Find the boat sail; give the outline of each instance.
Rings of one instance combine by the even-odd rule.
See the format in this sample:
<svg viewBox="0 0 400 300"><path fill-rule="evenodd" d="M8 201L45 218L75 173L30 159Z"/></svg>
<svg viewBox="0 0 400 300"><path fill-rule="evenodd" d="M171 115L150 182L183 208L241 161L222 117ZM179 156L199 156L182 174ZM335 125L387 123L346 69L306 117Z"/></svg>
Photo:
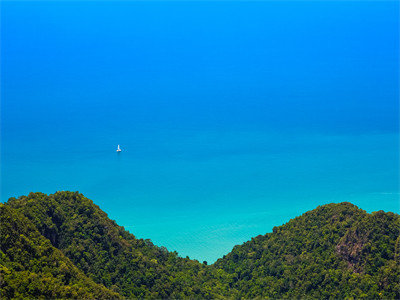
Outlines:
<svg viewBox="0 0 400 300"><path fill-rule="evenodd" d="M121 152L123 150L120 149L120 145L118 145L116 152Z"/></svg>

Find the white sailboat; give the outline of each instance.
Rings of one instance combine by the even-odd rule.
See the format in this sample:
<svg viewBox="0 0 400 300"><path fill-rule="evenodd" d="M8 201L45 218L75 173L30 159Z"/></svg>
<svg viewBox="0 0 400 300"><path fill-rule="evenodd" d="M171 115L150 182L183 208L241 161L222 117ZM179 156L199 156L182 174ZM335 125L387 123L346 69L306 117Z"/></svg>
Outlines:
<svg viewBox="0 0 400 300"><path fill-rule="evenodd" d="M120 149L120 145L118 145L116 152L121 152L123 150Z"/></svg>

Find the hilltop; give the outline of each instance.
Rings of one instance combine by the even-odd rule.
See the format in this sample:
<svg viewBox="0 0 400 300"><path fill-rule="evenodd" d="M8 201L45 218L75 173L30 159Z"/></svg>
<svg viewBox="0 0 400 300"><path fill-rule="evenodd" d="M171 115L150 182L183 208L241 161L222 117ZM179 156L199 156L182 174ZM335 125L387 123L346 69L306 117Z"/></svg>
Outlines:
<svg viewBox="0 0 400 300"><path fill-rule="evenodd" d="M399 239L400 216L394 213L381 211L369 214L349 203L331 204L321 206L298 217L281 226L273 228L273 232L255 237L241 245L235 246L232 251L212 265L202 264L195 260L180 257L177 253L155 245L151 241L138 238L114 222L91 200L76 192L58 192L51 195L34 193L17 198L10 198L8 202L0 206L1 216L1 231L0 258L1 277L0 293L6 298L22 297L73 298L229 298L329 298L399 298Z"/></svg>
<svg viewBox="0 0 400 300"><path fill-rule="evenodd" d="M216 284L211 279L217 277L216 270L205 266L197 261L179 257L176 252L170 252L164 247L157 247L149 240L138 239L113 221L91 200L76 192L58 192L52 195L48 195L41 193L32 193L27 196L12 198L8 201L7 206L23 214L36 225L37 230L76 265L75 266L95 282L102 285L128 298L181 298L185 297L210 298L216 298L224 294L227 288Z"/></svg>
<svg viewBox="0 0 400 300"><path fill-rule="evenodd" d="M350 203L340 203L321 206L298 217L279 227L274 227L272 233L256 237L242 245L234 247L233 251L216 262L214 267L222 269L235 276L235 283L234 288L238 290L240 297L249 298L257 297L302 298L372 298L399 299L399 280L400 276L399 267L399 230L400 222L399 215L380 211L369 214Z"/></svg>

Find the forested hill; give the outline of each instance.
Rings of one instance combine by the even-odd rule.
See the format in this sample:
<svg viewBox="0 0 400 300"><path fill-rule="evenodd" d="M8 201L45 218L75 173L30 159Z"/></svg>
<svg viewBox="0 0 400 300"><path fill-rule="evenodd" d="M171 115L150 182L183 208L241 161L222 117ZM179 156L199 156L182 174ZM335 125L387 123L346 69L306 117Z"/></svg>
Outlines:
<svg viewBox="0 0 400 300"><path fill-rule="evenodd" d="M17 198L12 198L4 205L0 206L1 217L0 264L0 298L26 297L69 298L213 298L300 298L328 298L360 297L394 299L399 299L400 258L399 215L392 213L377 212L369 214L349 203L324 205L273 229L272 233L257 237L239 246L234 247L233 251L217 261L214 265L208 266L187 258L182 258L164 248L153 245L150 240L138 239L111 220L97 205L77 192L58 192L51 195L34 193Z"/></svg>
<svg viewBox="0 0 400 300"><path fill-rule="evenodd" d="M40 297L51 298L118 298L119 295L94 282L85 276L62 252L51 245L50 241L41 235L33 224L19 212L5 205L0 203L0 298L3 299L27 297L36 298Z"/></svg>
<svg viewBox="0 0 400 300"><path fill-rule="evenodd" d="M166 248L153 245L150 240L138 239L113 221L96 205L89 199L78 193L68 192L58 192L52 195L48 195L41 193L31 193L27 197L23 196L17 199L10 198L7 205L22 213L34 223L42 235L50 240L54 247L59 249L81 270L94 281L128 298L146 297L159 298L181 298L185 297L216 298L227 292L226 283L222 279L217 285L213 279L220 275L212 268L208 268L197 261L179 257L176 252L169 252Z"/></svg>
<svg viewBox="0 0 400 300"><path fill-rule="evenodd" d="M283 226L273 228L273 232L254 238L240 246L235 246L232 252L217 261L215 267L220 268L235 276L234 288L240 291L238 295L245 298L262 297L297 298L364 298L400 299L399 244L399 215L381 211L369 214L349 203L324 205L292 220Z"/></svg>

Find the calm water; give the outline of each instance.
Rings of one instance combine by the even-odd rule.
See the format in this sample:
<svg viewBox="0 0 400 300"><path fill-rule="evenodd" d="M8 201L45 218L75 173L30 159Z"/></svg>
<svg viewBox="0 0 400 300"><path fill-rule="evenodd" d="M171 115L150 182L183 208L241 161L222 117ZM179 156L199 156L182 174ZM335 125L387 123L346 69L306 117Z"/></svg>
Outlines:
<svg viewBox="0 0 400 300"><path fill-rule="evenodd" d="M1 193L2 201L34 191L52 193L58 190L78 190L91 199L120 224L138 237L149 238L157 244L199 260L213 262L239 244L319 205L334 202L349 201L368 211L382 210L399 212L398 67L398 24L398 2L316 2L160 2L2 2L1 64ZM118 143L123 153L115 152Z"/></svg>

